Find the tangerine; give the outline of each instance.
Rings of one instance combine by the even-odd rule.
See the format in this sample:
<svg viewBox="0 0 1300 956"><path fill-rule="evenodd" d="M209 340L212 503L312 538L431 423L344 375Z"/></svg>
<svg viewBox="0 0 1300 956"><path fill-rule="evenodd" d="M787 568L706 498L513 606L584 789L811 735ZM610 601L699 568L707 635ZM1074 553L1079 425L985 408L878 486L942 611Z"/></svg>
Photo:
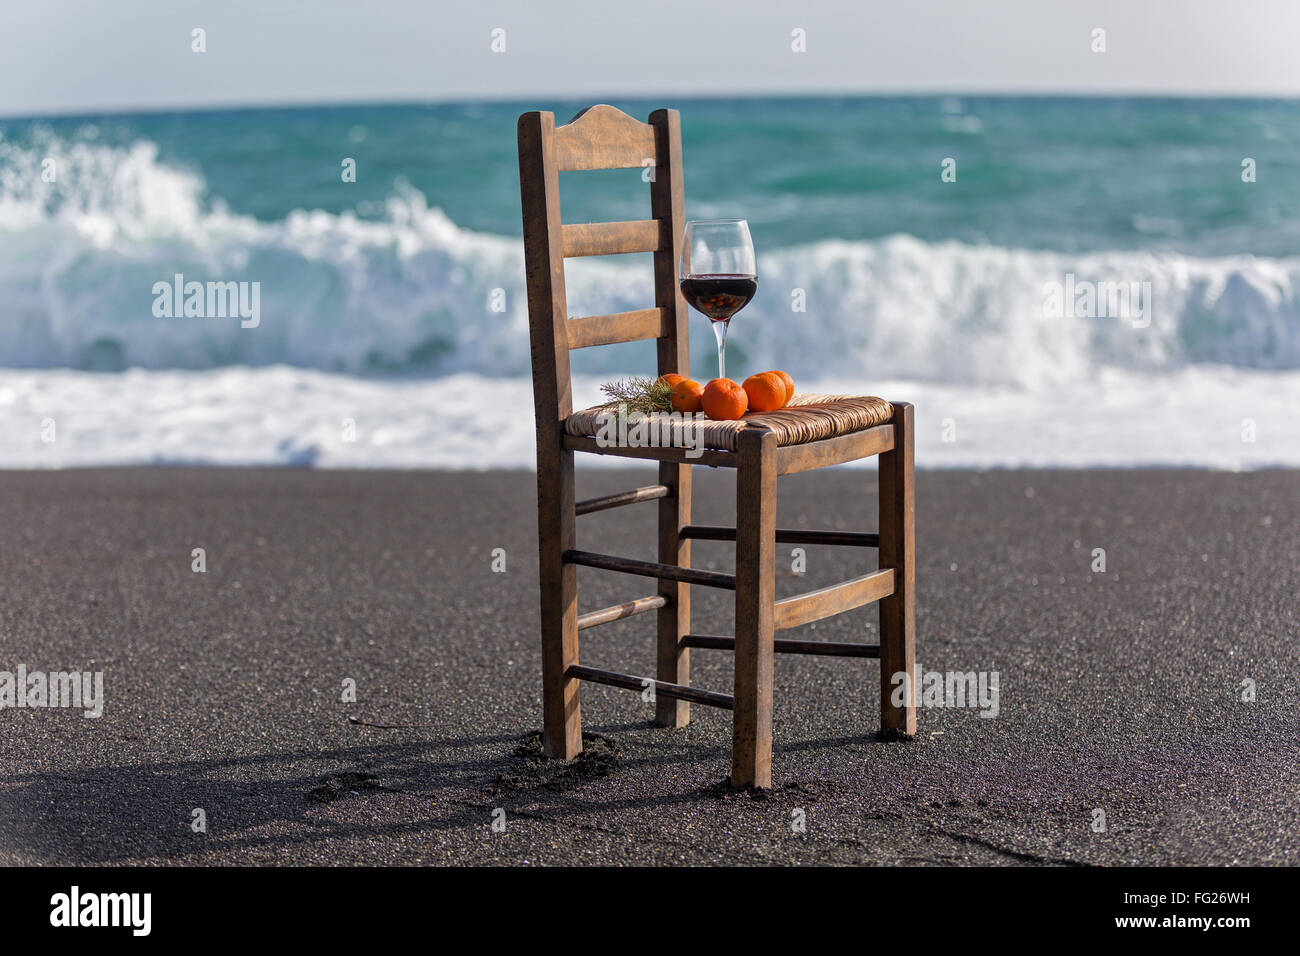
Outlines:
<svg viewBox="0 0 1300 956"><path fill-rule="evenodd" d="M671 404L674 411L686 413L693 413L702 411L702 398L704 387L694 380L684 379L674 385L671 395Z"/></svg>
<svg viewBox="0 0 1300 956"><path fill-rule="evenodd" d="M710 419L718 421L738 420L744 415L748 407L748 395L741 385L728 378L716 378L707 383L704 388L701 399L702 409Z"/></svg>
<svg viewBox="0 0 1300 956"><path fill-rule="evenodd" d="M792 377L786 372L782 370L773 370L766 374L775 375L782 379L785 385L787 394L784 404L788 404L793 397L795 392L795 386Z"/></svg>
<svg viewBox="0 0 1300 956"><path fill-rule="evenodd" d="M788 397L786 383L774 372L764 372L750 376L744 381L743 388L748 398L748 409L757 412L768 412L777 410L784 406Z"/></svg>

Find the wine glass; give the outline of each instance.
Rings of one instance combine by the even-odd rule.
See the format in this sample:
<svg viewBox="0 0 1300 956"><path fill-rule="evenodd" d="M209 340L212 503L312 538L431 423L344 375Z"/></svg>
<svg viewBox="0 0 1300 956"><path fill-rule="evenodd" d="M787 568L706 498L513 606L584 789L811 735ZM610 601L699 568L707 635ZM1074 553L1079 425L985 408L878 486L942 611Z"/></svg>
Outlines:
<svg viewBox="0 0 1300 956"><path fill-rule="evenodd" d="M725 377L725 339L730 319L754 297L757 285L755 255L747 221L742 219L691 221L686 224L679 267L681 294L692 307L710 319L718 347L718 378Z"/></svg>

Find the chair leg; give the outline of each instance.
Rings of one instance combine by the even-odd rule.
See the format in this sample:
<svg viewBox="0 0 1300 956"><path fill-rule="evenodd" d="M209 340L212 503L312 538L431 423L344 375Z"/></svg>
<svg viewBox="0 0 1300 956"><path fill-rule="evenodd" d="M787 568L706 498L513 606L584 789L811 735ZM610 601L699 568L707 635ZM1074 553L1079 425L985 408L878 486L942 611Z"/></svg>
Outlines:
<svg viewBox="0 0 1300 956"><path fill-rule="evenodd" d="M880 602L881 646L880 657L882 730L911 735L916 733L915 641L914 470L914 408L908 403L895 403L892 422L895 430L895 449L881 455L879 461L879 566L895 568L895 592Z"/></svg>
<svg viewBox="0 0 1300 956"><path fill-rule="evenodd" d="M775 522L777 483L776 436L763 428L746 428L738 434L736 546L736 621L732 772L731 786L770 788L771 778L774 626Z"/></svg>
<svg viewBox="0 0 1300 956"><path fill-rule="evenodd" d="M538 473L540 600L542 645L543 697L543 745L547 756L565 759L573 758L582 750L579 681L567 675L568 666L578 663L577 597L577 568L561 559L565 551L576 547L574 456L572 451L560 450L557 457L548 460L539 455Z"/></svg>
<svg viewBox="0 0 1300 956"><path fill-rule="evenodd" d="M660 579L658 593L667 598L667 604L658 610L657 667L656 677L660 681L690 686L690 650L680 643L690 629L690 584ZM658 559L661 563L685 567L690 565L690 540L680 537L680 529L690 523L692 466L687 464L659 463L659 483L671 489L672 494L660 500L658 509L659 535ZM659 696L656 700L656 725L667 727L683 727L690 721L690 702Z"/></svg>

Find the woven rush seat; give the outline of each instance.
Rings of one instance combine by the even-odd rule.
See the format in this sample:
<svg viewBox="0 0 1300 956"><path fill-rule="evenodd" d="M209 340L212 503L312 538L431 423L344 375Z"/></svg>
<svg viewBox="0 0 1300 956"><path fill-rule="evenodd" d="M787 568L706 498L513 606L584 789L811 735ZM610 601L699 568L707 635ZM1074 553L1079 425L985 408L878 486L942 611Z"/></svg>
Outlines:
<svg viewBox="0 0 1300 956"><path fill-rule="evenodd" d="M737 434L748 425L765 425L775 432L779 446L793 445L835 437L889 423L893 414L892 403L878 397L813 394L796 394L785 408L769 413L751 413L736 421L702 421L690 423L694 434L689 441L683 441L681 424L671 429L674 446L686 447L702 439L704 447L717 450L736 451ZM565 422L565 433L578 437L594 437L609 426L605 417L612 412L617 414L617 406L602 405L572 413ZM668 417L666 413L655 413L645 417L652 428Z"/></svg>

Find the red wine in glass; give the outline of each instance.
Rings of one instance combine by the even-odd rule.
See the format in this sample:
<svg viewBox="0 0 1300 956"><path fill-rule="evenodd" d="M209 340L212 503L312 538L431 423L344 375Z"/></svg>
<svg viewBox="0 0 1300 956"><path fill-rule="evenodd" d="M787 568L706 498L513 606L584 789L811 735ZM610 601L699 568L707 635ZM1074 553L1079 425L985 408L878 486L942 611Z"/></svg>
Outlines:
<svg viewBox="0 0 1300 956"><path fill-rule="evenodd" d="M680 283L682 293L688 304L715 322L728 320L751 300L756 292L757 280L754 276L728 274L707 275L690 275L682 277Z"/></svg>
<svg viewBox="0 0 1300 956"><path fill-rule="evenodd" d="M679 268L680 290L689 305L710 319L718 346L718 377L725 377L725 338L730 319L755 296L757 285L755 257L747 222L743 219L691 221L686 226Z"/></svg>

